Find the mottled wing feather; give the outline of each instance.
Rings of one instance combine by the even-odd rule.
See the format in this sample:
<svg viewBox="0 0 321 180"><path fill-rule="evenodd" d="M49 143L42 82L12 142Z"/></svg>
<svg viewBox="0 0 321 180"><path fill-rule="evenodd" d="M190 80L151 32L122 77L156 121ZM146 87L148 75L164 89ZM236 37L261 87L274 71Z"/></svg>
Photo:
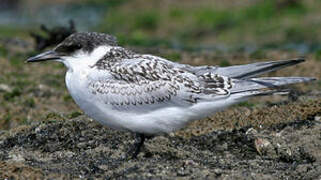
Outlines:
<svg viewBox="0 0 321 180"><path fill-rule="evenodd" d="M157 108L159 104L186 106L190 105L197 100L192 94L195 93L200 89L187 86L189 82L193 82L183 72L178 70L163 62L159 61L152 61L148 59L137 58L135 59L129 59L114 63L106 73L110 73L113 77L107 76L105 78L97 77L88 84L93 94L98 93L103 95L105 104L110 104L116 107L127 107L134 108L141 105L148 105L149 108Z"/></svg>
<svg viewBox="0 0 321 180"><path fill-rule="evenodd" d="M168 64L161 61L154 61L143 59L131 59L115 63L111 66L110 71L114 76L116 79L125 81L138 83L142 81L152 81L163 80L168 81L174 76L178 73L178 69L174 69L173 67Z"/></svg>
<svg viewBox="0 0 321 180"><path fill-rule="evenodd" d="M114 106L134 106L160 104L160 103L175 104L174 98L178 95L178 91L180 91L179 86L173 86L170 84L171 82L162 81L162 80L150 82L145 81L145 82L141 81L138 85L138 83L120 84L118 80L108 80L104 81L97 81L90 84L90 89L91 87L93 93L98 93L104 96L104 103L113 105Z"/></svg>
<svg viewBox="0 0 321 180"><path fill-rule="evenodd" d="M141 55L135 54L129 59L123 59L119 61L110 62L106 61L103 63L110 63L107 65L103 65L104 69L98 68L101 71L105 71L112 76L109 76L96 78L89 83L89 86L93 94L98 93L104 95L103 101L107 104L112 104L115 108L120 107L122 109L134 109L142 105L145 105L146 111L166 105L167 106L189 106L201 101L213 99L218 96L228 96L230 87L232 86L231 81L229 78L210 73L206 73L201 75L197 75L190 72L180 66L174 66L176 64L150 55Z"/></svg>
<svg viewBox="0 0 321 180"><path fill-rule="evenodd" d="M203 93L208 94L224 95L228 95L230 94L230 90L232 87L233 86L232 79L228 77L222 76L214 73L208 72L199 76L199 77L202 81L204 83L203 87L204 85Z"/></svg>

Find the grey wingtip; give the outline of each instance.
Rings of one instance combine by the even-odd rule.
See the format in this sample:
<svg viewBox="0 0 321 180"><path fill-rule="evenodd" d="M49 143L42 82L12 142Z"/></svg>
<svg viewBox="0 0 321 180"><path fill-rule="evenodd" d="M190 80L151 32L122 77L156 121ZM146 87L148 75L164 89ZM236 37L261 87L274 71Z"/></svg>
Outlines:
<svg viewBox="0 0 321 180"><path fill-rule="evenodd" d="M314 77L301 77L304 78L304 82L316 81L318 79Z"/></svg>
<svg viewBox="0 0 321 180"><path fill-rule="evenodd" d="M282 63L283 62L285 64L289 64L293 65L304 62L306 61L304 57L301 57L297 58L284 60L276 61L273 62L281 62Z"/></svg>
<svg viewBox="0 0 321 180"><path fill-rule="evenodd" d="M313 77L312 78L311 76L310 81L314 81L319 80L317 78Z"/></svg>

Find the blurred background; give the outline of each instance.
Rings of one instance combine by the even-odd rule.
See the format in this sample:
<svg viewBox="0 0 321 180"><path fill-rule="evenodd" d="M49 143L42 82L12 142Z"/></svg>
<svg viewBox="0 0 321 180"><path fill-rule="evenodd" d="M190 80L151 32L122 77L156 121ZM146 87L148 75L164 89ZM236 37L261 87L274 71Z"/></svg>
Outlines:
<svg viewBox="0 0 321 180"><path fill-rule="evenodd" d="M38 31L41 23L50 28L58 26L67 26L69 21L73 20L78 31L97 31L110 33L118 37L121 45L146 46L159 46L177 49L200 50L205 49L223 51L245 50L251 53L263 48L273 49L274 48L298 51L301 55L313 51L321 51L319 35L321 24L321 2L316 0L273 0L269 1L257 0L246 0L241 2L236 0L225 2L217 0L201 0L196 2L192 0L179 1L175 0L148 1L136 0L131 1L127 0L52 0L1 0L0 9L0 17L1 37L24 35L28 35L30 31Z"/></svg>
<svg viewBox="0 0 321 180"><path fill-rule="evenodd" d="M292 58L304 56L309 61L303 65L273 75L289 75L312 76L320 78L321 58L321 1L315 0L265 0L231 0L227 1L215 0L124 0L0 0L0 129L7 129L21 125L43 120L68 119L83 114L73 102L65 87L64 80L65 68L59 63L24 64L26 58L58 43L71 33L78 31L95 31L108 33L117 37L120 45L133 49L138 52L155 54L172 60L195 65L207 64L225 66L233 64L240 64L266 60ZM316 83L302 87L311 90L320 89L321 83L319 79ZM258 102L254 102L239 104L248 108L254 108Z"/></svg>

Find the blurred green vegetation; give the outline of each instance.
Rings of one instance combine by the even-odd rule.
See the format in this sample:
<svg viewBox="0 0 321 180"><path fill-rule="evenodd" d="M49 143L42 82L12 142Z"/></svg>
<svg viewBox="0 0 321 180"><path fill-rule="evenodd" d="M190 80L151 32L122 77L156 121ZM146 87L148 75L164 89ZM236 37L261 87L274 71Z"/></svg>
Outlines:
<svg viewBox="0 0 321 180"><path fill-rule="evenodd" d="M25 37L28 36L28 31L27 29L14 27L4 25L0 25L0 38L17 37L17 36L21 37Z"/></svg>
<svg viewBox="0 0 321 180"><path fill-rule="evenodd" d="M242 107L246 107L250 108L255 107L255 104L247 101L239 103L233 106L235 106L235 107L239 106Z"/></svg>
<svg viewBox="0 0 321 180"><path fill-rule="evenodd" d="M288 44L304 44L309 46L314 51L320 50L321 46L319 42L321 39L318 35L321 28L321 24L317 17L321 16L321 1L315 0L308 1L290 0L271 0L267 1L261 0L234 4L230 2L203 0L196 2L187 1L183 3L180 1L174 0L169 2L165 1L119 0L84 0L82 1L71 1L79 7L86 6L103 8L104 14L100 21L99 25L92 27L87 27L89 31L107 32L118 37L120 45L141 46L150 46L164 47L193 50L198 48L201 43L204 46L217 45L221 45L238 48L249 44L261 47L270 48L277 48L282 47ZM24 29L0 25L0 38L7 37L28 37L30 31L39 31L39 27L29 27ZM257 57L265 57L261 52L256 52ZM0 52L5 54L5 50L0 47Z"/></svg>
<svg viewBox="0 0 321 180"><path fill-rule="evenodd" d="M173 1L167 6L160 5L151 9L148 5L156 2L146 2L146 7L139 3L135 6L135 2L142 2L140 1L133 1L119 4L108 9L105 16L99 26L93 29L97 31L107 32L116 35L120 40L120 45L144 46L191 47L201 44L222 44L240 46L244 44L267 45L265 44L278 46L290 43L299 43L312 44L321 39L317 35L321 26L320 22L313 18L313 15L320 14L319 8L321 5L321 1L275 0L268 1L260 0L240 6L222 6L216 7L215 4L209 2L202 5L182 5L177 1Z"/></svg>
<svg viewBox="0 0 321 180"><path fill-rule="evenodd" d="M172 53L168 53L163 56L164 58L169 59L172 61L180 61L181 59L181 54L178 52L170 52Z"/></svg>
<svg viewBox="0 0 321 180"><path fill-rule="evenodd" d="M0 46L0 56L3 57L7 57L8 53L8 50L4 47L1 45Z"/></svg>
<svg viewBox="0 0 321 180"><path fill-rule="evenodd" d="M82 113L78 111L75 111L73 112L67 116L69 119L75 118L80 116L84 113Z"/></svg>
<svg viewBox="0 0 321 180"><path fill-rule="evenodd" d="M316 51L315 54L315 58L320 61L321 61L321 49L320 49Z"/></svg>
<svg viewBox="0 0 321 180"><path fill-rule="evenodd" d="M219 66L222 67L230 66L231 65L228 60L224 59L220 61Z"/></svg>
<svg viewBox="0 0 321 180"><path fill-rule="evenodd" d="M148 30L155 30L157 27L159 23L160 15L158 13L151 11L145 11L147 12L139 13L136 16L136 20L135 20L133 25L135 29L139 29L140 28Z"/></svg>

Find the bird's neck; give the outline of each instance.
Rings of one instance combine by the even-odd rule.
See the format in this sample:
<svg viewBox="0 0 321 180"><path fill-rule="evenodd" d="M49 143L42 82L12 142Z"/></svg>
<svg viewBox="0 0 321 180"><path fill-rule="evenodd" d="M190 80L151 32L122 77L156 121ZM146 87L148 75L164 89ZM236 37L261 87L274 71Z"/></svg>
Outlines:
<svg viewBox="0 0 321 180"><path fill-rule="evenodd" d="M72 56L66 57L64 61L62 61L64 64L68 69L68 71L74 71L80 69L85 69L89 68L94 67L97 62L103 58L104 58L104 56L110 52L111 46L100 46L96 48L91 52L90 53L81 51L77 53Z"/></svg>

